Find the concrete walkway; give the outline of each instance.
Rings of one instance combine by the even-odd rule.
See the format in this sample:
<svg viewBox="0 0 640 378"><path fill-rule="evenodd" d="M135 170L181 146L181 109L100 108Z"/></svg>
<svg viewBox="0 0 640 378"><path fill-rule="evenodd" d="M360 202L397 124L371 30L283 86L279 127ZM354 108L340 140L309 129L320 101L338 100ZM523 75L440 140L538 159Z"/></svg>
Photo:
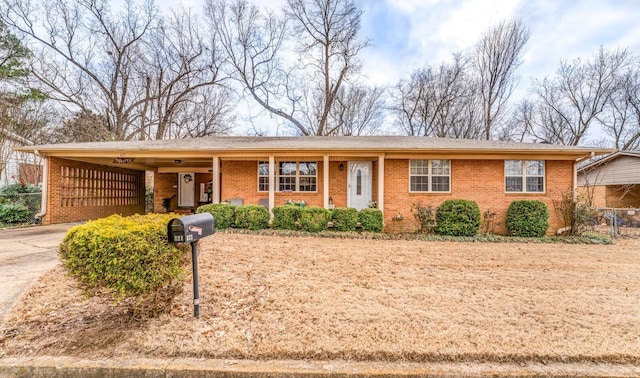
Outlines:
<svg viewBox="0 0 640 378"><path fill-rule="evenodd" d="M40 276L54 267L58 262L57 247L67 231L74 224L59 224L61 225L41 226L0 230L0 322L24 291L30 287Z"/></svg>

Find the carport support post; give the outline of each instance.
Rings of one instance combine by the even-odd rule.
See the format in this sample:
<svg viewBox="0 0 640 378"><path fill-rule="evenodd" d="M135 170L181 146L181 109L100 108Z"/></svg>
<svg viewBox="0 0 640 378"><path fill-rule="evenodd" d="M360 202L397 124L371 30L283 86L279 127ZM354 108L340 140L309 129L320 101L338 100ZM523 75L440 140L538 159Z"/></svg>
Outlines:
<svg viewBox="0 0 640 378"><path fill-rule="evenodd" d="M192 261L193 283L193 291L194 301L193 299L194 307L194 317L199 318L199 297L198 274L198 259L197 261L198 250L197 246L198 242L190 242L192 250Z"/></svg>

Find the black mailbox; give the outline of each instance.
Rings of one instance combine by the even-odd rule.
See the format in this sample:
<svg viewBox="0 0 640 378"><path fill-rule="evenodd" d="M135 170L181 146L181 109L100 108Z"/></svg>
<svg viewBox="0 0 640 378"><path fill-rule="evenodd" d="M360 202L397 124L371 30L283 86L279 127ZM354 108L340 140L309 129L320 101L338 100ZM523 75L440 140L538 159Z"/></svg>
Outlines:
<svg viewBox="0 0 640 378"><path fill-rule="evenodd" d="M215 222L213 216L209 213L201 213L181 217L170 220L168 224L168 240L173 243L182 242L189 243L194 242L200 239L213 234L215 231Z"/></svg>

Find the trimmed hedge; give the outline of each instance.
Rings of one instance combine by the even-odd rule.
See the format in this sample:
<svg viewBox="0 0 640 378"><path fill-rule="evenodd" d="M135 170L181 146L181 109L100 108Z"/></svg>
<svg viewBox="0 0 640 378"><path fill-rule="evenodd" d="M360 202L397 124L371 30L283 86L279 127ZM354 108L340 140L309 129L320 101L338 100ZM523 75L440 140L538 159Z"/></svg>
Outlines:
<svg viewBox="0 0 640 378"><path fill-rule="evenodd" d="M479 207L474 201L459 199L451 199L445 201L437 208L436 215L436 232L441 235L456 236L475 236L478 232L481 221L481 215Z"/></svg>
<svg viewBox="0 0 640 378"><path fill-rule="evenodd" d="M282 206L277 206L272 209L274 218L273 217L272 228L274 229L278 229L297 230L302 210L302 207L296 205L289 204Z"/></svg>
<svg viewBox="0 0 640 378"><path fill-rule="evenodd" d="M358 219L360 223L363 230L373 232L382 232L384 225L383 214L381 210L372 208L366 208L358 211Z"/></svg>
<svg viewBox="0 0 640 378"><path fill-rule="evenodd" d="M140 308L143 303L145 315L154 316L169 310L174 296L182 289L181 279L185 276L184 264L188 261L185 254L186 248L181 249L167 241L167 225L170 219L174 218L176 214L151 214L126 217L114 215L73 227L69 230L59 247L59 254L62 262L70 274L78 280L89 294L105 290L118 302L126 298L133 298L134 307Z"/></svg>
<svg viewBox="0 0 640 378"><path fill-rule="evenodd" d="M196 213L201 213L208 212L214 217L215 225L216 230L222 230L228 228L232 226L235 220L235 212L236 206L231 204L221 203L219 204L209 204L201 206L197 208Z"/></svg>
<svg viewBox="0 0 640 378"><path fill-rule="evenodd" d="M236 227L245 229L254 230L267 229L270 217L269 211L263 206L259 205L242 205L235 208L235 223Z"/></svg>
<svg viewBox="0 0 640 378"><path fill-rule="evenodd" d="M327 209L320 207L308 206L301 209L300 219L299 223L301 228L306 231L313 232L317 232L327 230L328 227L328 223L331 218L331 212Z"/></svg>
<svg viewBox="0 0 640 378"><path fill-rule="evenodd" d="M335 208L332 212L333 227L337 231L355 231L357 226L358 220L358 211L354 208Z"/></svg>
<svg viewBox="0 0 640 378"><path fill-rule="evenodd" d="M512 236L527 237L541 237L545 235L549 225L548 221L549 215L547 206L544 202L537 200L518 200L511 203L507 211L506 226L508 235Z"/></svg>

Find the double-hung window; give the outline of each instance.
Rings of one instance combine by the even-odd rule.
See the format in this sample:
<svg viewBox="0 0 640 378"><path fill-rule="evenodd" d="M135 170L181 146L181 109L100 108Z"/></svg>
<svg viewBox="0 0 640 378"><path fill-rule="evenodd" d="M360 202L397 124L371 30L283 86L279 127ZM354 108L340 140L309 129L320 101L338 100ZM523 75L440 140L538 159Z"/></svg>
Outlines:
<svg viewBox="0 0 640 378"><path fill-rule="evenodd" d="M409 177L410 175L410 192L450 192L450 175L451 170L450 165L450 160L410 160Z"/></svg>
<svg viewBox="0 0 640 378"><path fill-rule="evenodd" d="M541 193L545 191L544 187L545 167L544 161L540 160L505 160L505 191L508 192L535 193Z"/></svg>
<svg viewBox="0 0 640 378"><path fill-rule="evenodd" d="M282 161L277 163L276 182L276 191L281 192L313 192L317 191L317 162ZM268 162L258 162L258 191L263 192L269 191L269 166Z"/></svg>

